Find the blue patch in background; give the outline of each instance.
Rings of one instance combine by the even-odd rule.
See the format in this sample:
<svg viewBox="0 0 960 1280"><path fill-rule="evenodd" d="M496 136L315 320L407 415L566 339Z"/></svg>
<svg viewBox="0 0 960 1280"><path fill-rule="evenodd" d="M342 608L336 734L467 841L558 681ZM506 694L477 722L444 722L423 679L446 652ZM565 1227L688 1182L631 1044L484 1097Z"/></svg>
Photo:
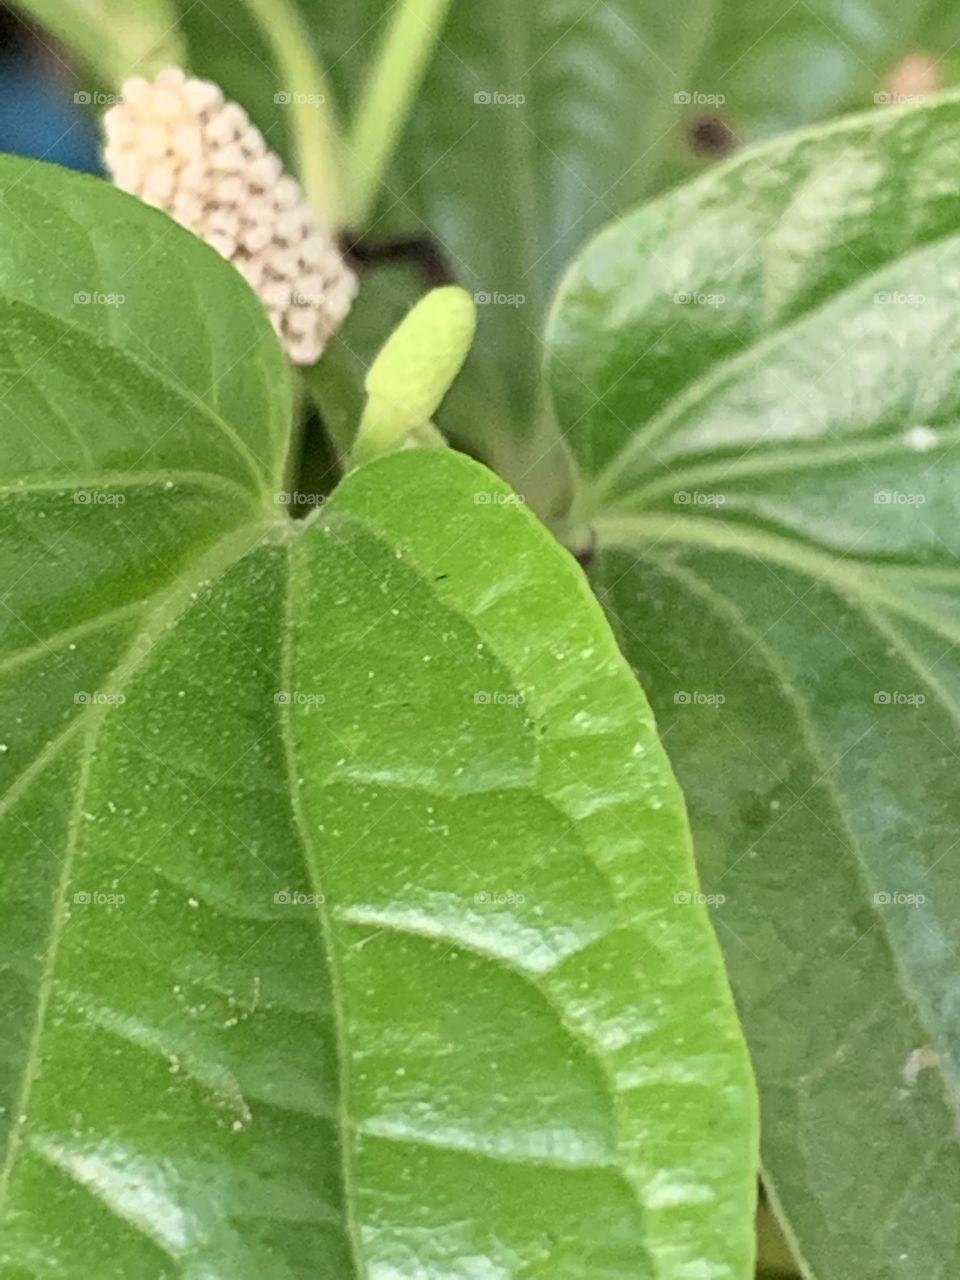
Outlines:
<svg viewBox="0 0 960 1280"><path fill-rule="evenodd" d="M59 75L52 73L43 60L14 48L0 53L0 151L41 159L71 168L101 174L95 119L91 111L74 102L71 89Z"/></svg>

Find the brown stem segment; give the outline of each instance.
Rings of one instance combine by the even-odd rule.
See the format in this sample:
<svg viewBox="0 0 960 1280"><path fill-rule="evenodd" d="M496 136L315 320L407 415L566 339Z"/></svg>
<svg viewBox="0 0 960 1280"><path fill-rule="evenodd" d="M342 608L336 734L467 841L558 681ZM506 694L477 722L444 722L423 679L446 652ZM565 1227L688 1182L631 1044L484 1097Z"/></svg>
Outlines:
<svg viewBox="0 0 960 1280"><path fill-rule="evenodd" d="M437 241L429 235L411 236L394 236L376 240L370 240L346 232L341 238L341 250L351 266L360 272L380 264L390 262L405 262L414 266L419 272L425 284L431 287L437 287L457 282L453 270Z"/></svg>

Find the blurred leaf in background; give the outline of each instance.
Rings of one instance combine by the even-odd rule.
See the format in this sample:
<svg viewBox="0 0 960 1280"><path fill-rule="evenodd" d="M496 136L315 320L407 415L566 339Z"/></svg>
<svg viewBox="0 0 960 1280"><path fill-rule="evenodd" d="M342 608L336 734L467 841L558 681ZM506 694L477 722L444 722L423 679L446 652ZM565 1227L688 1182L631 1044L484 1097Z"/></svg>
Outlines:
<svg viewBox="0 0 960 1280"><path fill-rule="evenodd" d="M425 230L439 237L462 284L485 298L474 355L443 415L442 426L493 463L547 514L564 499L561 474L541 457L555 437L555 426L540 394L543 315L559 274L576 248L604 223L741 144L872 103L899 62L917 48L945 57L960 39L960 11L954 6L883 0L853 6L843 0L816 0L815 4L686 0L664 6L645 0L550 0L534 5L500 3L455 5L369 232ZM362 0L350 6L312 6L325 60L344 103L354 102L391 5L388 0ZM373 290L343 337L365 358L364 321L373 310L397 319L408 299L396 286L376 301Z"/></svg>
<svg viewBox="0 0 960 1280"><path fill-rule="evenodd" d="M570 495L561 437L542 393L543 317L559 273L576 248L608 220L741 145L875 101L909 55L928 52L935 80L951 81L960 33L960 11L951 5L875 0L853 6L838 0L742 4L685 0L664 7L645 0L548 0L537 5L455 4L371 218L352 230L372 238L420 232L435 237L459 281L480 301L480 339L439 423L465 448L495 465L547 517L558 514ZM268 36L247 4L231 0L137 4L138 36L116 16L134 12L127 0L104 4L95 23L77 0L25 0L22 7L115 81L121 78L120 35L144 62L177 54L177 36L166 29L165 14L176 12L191 69L214 79L247 108L273 148L289 160L291 111L280 99L286 87ZM361 0L340 7L299 0L299 11L336 93L338 114L345 122L357 108L371 66L397 6L390 0ZM377 270L327 363L337 385L357 384L375 352L424 285L412 270L397 267Z"/></svg>

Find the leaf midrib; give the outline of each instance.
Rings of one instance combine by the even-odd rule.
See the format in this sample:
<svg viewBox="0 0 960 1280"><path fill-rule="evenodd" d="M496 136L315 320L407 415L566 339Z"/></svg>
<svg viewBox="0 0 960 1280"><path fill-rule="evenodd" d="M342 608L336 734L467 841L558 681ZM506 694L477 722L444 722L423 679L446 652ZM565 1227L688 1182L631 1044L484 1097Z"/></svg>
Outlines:
<svg viewBox="0 0 960 1280"><path fill-rule="evenodd" d="M960 224L950 231L921 242L905 253L891 257L851 279L807 308L792 316L786 324L758 335L741 349L712 363L690 382L679 388L655 414L632 432L627 442L589 484L584 500L596 511L640 455L672 426L680 415L701 404L727 379L764 363L764 357L782 344L799 341L796 334L823 314L897 265L909 264L952 240L960 240ZM602 234L613 236L621 233L618 225ZM571 281L564 289L572 289L578 281ZM658 209L662 202L658 201L648 208ZM757 152L749 152L744 159L751 159ZM554 306L559 309L561 297ZM671 199L669 192L663 203Z"/></svg>
<svg viewBox="0 0 960 1280"><path fill-rule="evenodd" d="M318 873L319 861L313 850L313 842L303 808L301 790L297 784L296 749L291 720L291 705L281 705L278 710L292 816L300 842L307 876L318 901L316 916L329 977L331 1007L337 1062L337 1126L346 1232L355 1280L365 1280L368 1274L361 1245L355 1201L355 1181L352 1170L352 1127L350 1122L349 1059L339 960L333 940L332 924ZM292 613L295 545L287 548L280 666L285 688L294 688L292 640L295 633Z"/></svg>
<svg viewBox="0 0 960 1280"><path fill-rule="evenodd" d="M807 440L792 442L774 439L756 442L746 454L740 453L733 457L716 457L708 463L694 458L685 466L682 457L678 469L668 468L668 472L632 489L628 495L614 500L605 507L605 515L643 510L648 503L691 485L709 484L730 485L745 477L786 475L844 466L863 466L870 461L884 460L901 454L908 460L925 459L933 464L937 459L936 453L921 454L905 443L902 437L856 436L849 440L840 436L835 447L821 442L811 447ZM949 446L960 444L960 429L952 433L938 430L938 444Z"/></svg>
<svg viewBox="0 0 960 1280"><path fill-rule="evenodd" d="M614 514L598 518L593 525L600 549L619 549L650 554L657 545L670 542L694 546L708 552L750 555L759 561L772 560L815 579L828 582L847 598L852 594L858 600L868 600L921 624L954 643L960 644L960 628L952 632L943 616L916 606L872 583L873 575L924 572L932 581L960 587L960 575L941 566L930 568L905 562L876 562L833 556L799 540L723 520L700 517L673 517L656 512L641 514Z"/></svg>
<svg viewBox="0 0 960 1280"><path fill-rule="evenodd" d="M0 499L36 493L67 493L75 491L113 490L123 488L138 488L168 490L166 486L182 483L209 490L212 495L228 494L234 498L238 496L248 505L254 495L235 480L212 471L175 468L143 471L104 471L88 476L83 475L60 478L32 478L22 483L7 485L0 484ZM257 515L256 507L251 508L251 515Z"/></svg>

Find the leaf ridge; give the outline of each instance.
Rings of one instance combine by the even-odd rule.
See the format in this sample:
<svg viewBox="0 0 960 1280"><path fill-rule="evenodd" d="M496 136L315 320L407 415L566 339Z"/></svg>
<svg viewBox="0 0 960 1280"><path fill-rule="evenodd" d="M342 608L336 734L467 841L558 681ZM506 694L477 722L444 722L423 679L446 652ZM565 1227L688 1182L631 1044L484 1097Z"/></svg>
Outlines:
<svg viewBox="0 0 960 1280"><path fill-rule="evenodd" d="M952 631L944 619L874 585L870 577L856 571L868 567L892 573L909 571L914 577L925 568L902 561L873 561L863 558L851 560L829 554L813 544L783 532L759 531L755 526L722 520L696 517L674 518L655 512L614 514L600 518L593 523L601 545L607 549L642 550L646 553L663 542L695 546L707 552L746 553L761 562L769 559L809 576L829 583L843 596L845 586L855 593L875 600L884 607L922 624L955 643L960 643L960 629ZM960 582L960 577L941 567L931 566L928 571L938 582L942 573L948 586Z"/></svg>
<svg viewBox="0 0 960 1280"><path fill-rule="evenodd" d="M915 459L917 455L901 438L879 437L856 437L856 444L843 441L835 450L821 444L813 448L789 449L784 442L770 441L780 449L776 455L767 452L742 454L732 459L717 458L714 465L696 463L685 469L671 469L669 473L631 490L629 502L615 500L605 509L611 513L643 508L647 500L669 495L677 489L717 480L718 484L730 485L745 476L791 474L801 471L817 471L835 466L860 465L870 461L903 455L908 459ZM951 446L960 444L960 430L950 435L939 431L940 441ZM727 467L719 476L715 470L725 463ZM930 455L929 461L935 461L935 455Z"/></svg>
<svg viewBox="0 0 960 1280"><path fill-rule="evenodd" d="M332 1020L337 1051L338 1073L337 1079L339 1151L347 1237L356 1280L366 1280L368 1273L362 1249L354 1199L353 1154L348 1136L352 1131L349 1109L349 1065L342 983L330 917L324 898L324 887L319 874L319 865L300 798L296 746L292 731L289 705L280 705L278 710L294 825L299 836L308 877L320 899L315 913L330 977ZM293 605L294 557L303 539L287 547L281 650L281 672L287 688L294 688L292 640L294 633Z"/></svg>
<svg viewBox="0 0 960 1280"><path fill-rule="evenodd" d="M816 305L794 316L784 326L763 334L742 349L712 364L672 396L629 440L590 485L590 500L598 506L639 454L666 432L680 414L702 403L729 374L744 371L763 364L764 355L791 340L808 324L816 321L825 312L882 275L894 265L903 265L923 258L933 250L952 241L960 241L960 235L954 228L947 232L922 243L907 253L891 258L851 280L818 301ZM620 232L618 224L612 232Z"/></svg>
<svg viewBox="0 0 960 1280"><path fill-rule="evenodd" d="M172 469L105 472L98 475L45 480L35 479L12 485L0 485L0 499L36 493L68 493L72 491L102 488L139 488L165 490L169 483L183 482L212 490L221 489L235 497L239 495L245 503L250 503L252 494L234 480L207 470Z"/></svg>
<svg viewBox="0 0 960 1280"><path fill-rule="evenodd" d="M24 646L11 652L4 658L0 660L0 675L40 656L45 652L57 654L57 645L63 642L68 643L74 639L97 633L110 623L122 617L139 612L144 606L144 600L139 600L93 616L74 626L62 628L48 636L38 639L37 643Z"/></svg>

